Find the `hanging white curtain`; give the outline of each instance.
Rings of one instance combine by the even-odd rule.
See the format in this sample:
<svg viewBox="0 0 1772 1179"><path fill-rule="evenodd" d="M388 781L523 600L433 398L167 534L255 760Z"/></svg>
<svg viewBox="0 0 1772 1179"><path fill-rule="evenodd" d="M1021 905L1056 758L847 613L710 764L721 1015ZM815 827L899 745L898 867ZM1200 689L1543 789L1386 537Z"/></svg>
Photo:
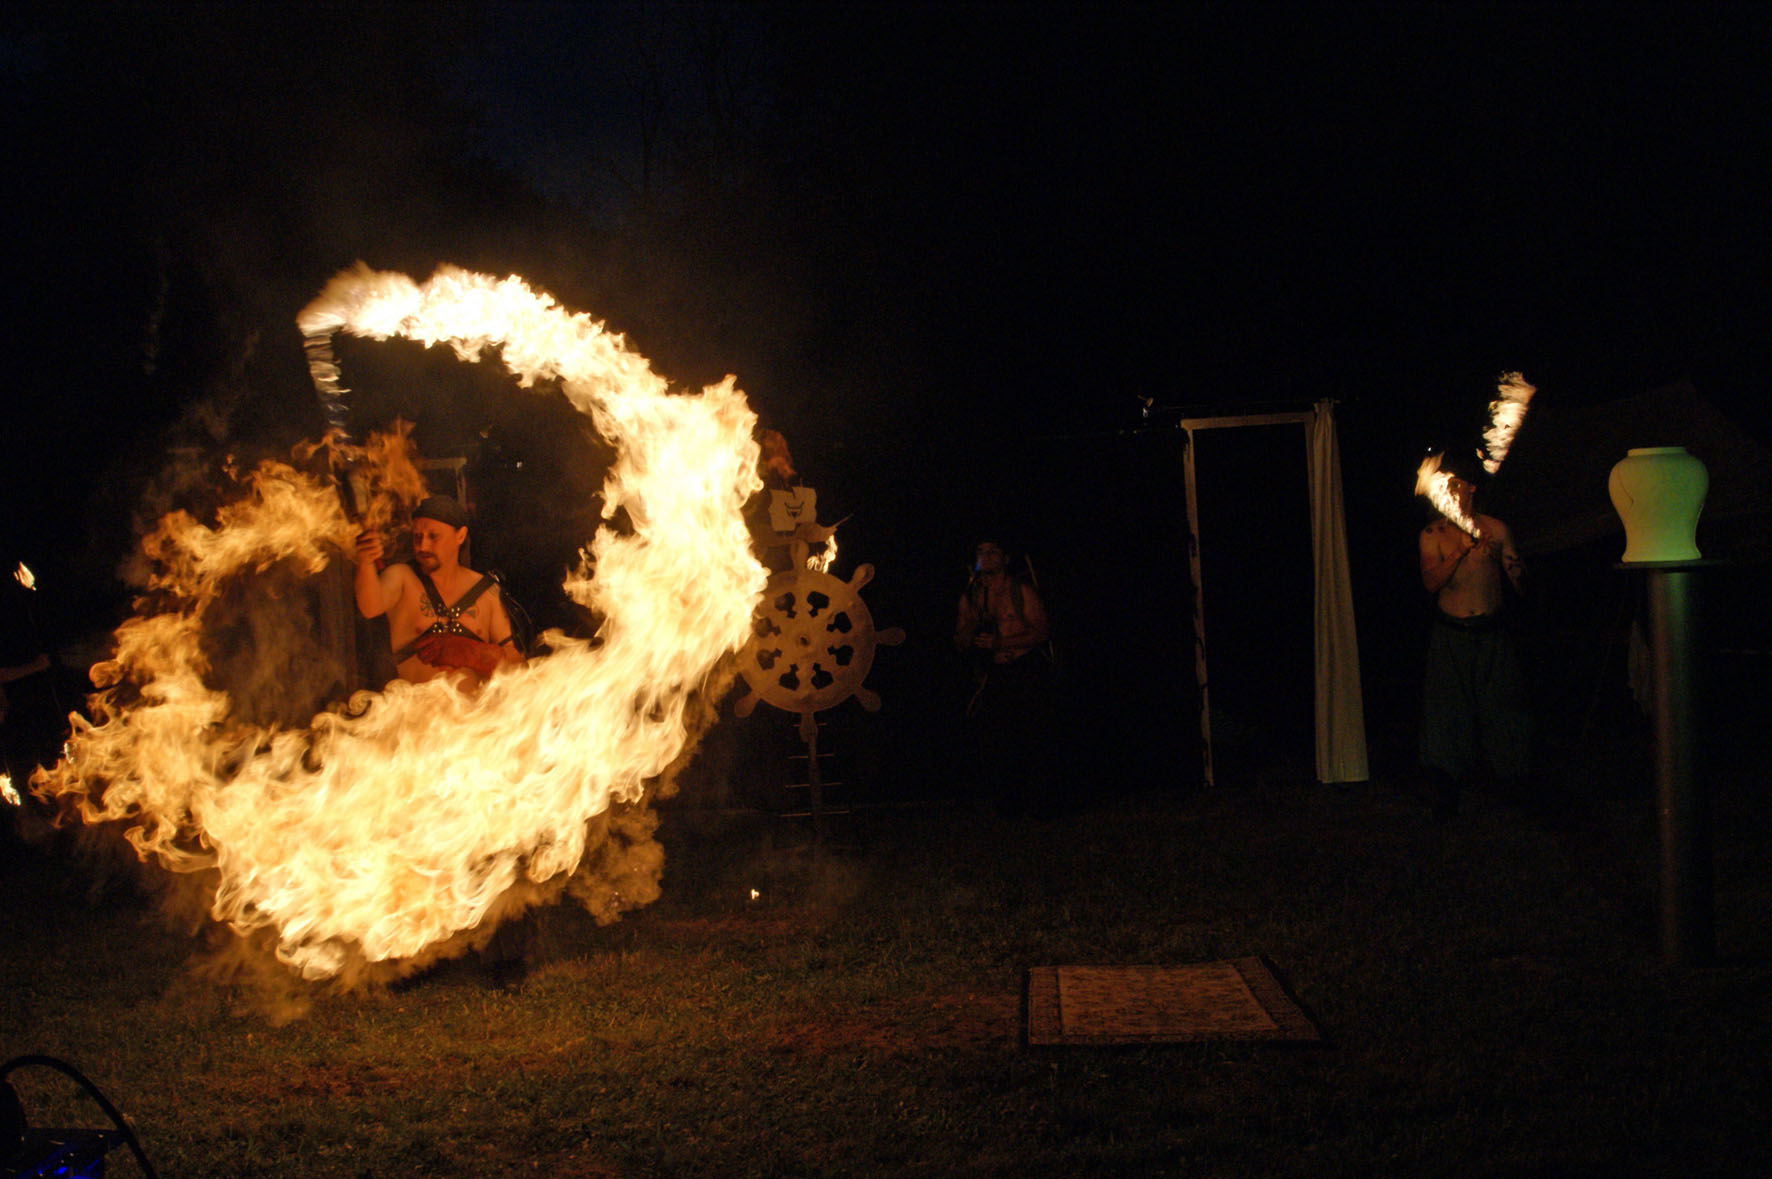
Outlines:
<svg viewBox="0 0 1772 1179"><path fill-rule="evenodd" d="M1318 780L1327 783L1363 781L1369 778L1358 651L1348 559L1338 444L1331 401L1317 401L1309 428L1308 455L1313 556L1315 617L1314 644L1316 765Z"/></svg>

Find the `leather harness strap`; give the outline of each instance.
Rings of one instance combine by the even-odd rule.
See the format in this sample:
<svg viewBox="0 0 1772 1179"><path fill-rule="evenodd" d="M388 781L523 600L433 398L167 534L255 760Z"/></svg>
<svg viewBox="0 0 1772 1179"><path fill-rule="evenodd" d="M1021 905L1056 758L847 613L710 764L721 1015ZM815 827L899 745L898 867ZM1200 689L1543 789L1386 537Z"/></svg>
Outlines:
<svg viewBox="0 0 1772 1179"><path fill-rule="evenodd" d="M450 607L444 604L440 593L431 578L421 569L412 565L437 620L407 644L394 651L393 657L396 664L403 662L415 653L419 640L430 634L457 634L478 637L459 621L460 616L468 611L481 596L496 583L491 574L485 574Z"/></svg>

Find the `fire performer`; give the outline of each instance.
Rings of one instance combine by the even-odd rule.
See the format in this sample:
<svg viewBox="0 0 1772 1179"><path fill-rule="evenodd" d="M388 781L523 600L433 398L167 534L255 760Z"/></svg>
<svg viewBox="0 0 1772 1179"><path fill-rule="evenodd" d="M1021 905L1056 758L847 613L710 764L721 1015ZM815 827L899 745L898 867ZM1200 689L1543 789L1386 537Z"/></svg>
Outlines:
<svg viewBox="0 0 1772 1179"><path fill-rule="evenodd" d="M482 681L500 666L523 661L495 580L458 563L460 550L467 537L467 514L459 503L446 495L427 497L412 513L413 562L378 568L384 556L380 533L368 529L359 536L356 549L355 596L359 611L366 619L386 614L399 678L419 683L449 672L464 672Z"/></svg>
<svg viewBox="0 0 1772 1179"><path fill-rule="evenodd" d="M1522 591L1525 569L1509 529L1500 519L1474 512L1478 464L1448 455L1438 468L1447 474L1446 487L1460 524L1445 515L1423 528L1419 536L1420 571L1424 588L1435 597L1436 609L1428 643L1420 734L1420 757L1430 781L1436 813L1445 818L1456 812L1461 787L1489 772L1500 786L1517 791L1530 773L1533 727L1526 682L1506 608L1508 594Z"/></svg>
<svg viewBox="0 0 1772 1179"><path fill-rule="evenodd" d="M833 538L837 525L817 524L817 490L806 486L798 475L786 437L775 429L763 429L759 437L760 454L758 472L764 488L747 503L744 512L756 554L770 572L782 572L808 566L812 545L824 545L811 566L825 572L835 554Z"/></svg>
<svg viewBox="0 0 1772 1179"><path fill-rule="evenodd" d="M1054 769L1048 748L1052 738L1051 663L1043 652L1050 638L1045 607L1035 587L1011 571L1004 545L986 538L975 547L972 577L959 601L954 638L954 648L972 659L974 687L965 712L969 751L982 787L1000 808L1014 812L1030 808L1037 813L1047 813L1056 800L1052 796Z"/></svg>
<svg viewBox="0 0 1772 1179"><path fill-rule="evenodd" d="M13 555L7 545L0 556L0 847L4 847L17 815L11 808L31 808L32 794L24 788L37 766L53 760L68 731L67 710L61 706L57 682L63 671L38 633L30 599L35 591L35 578L22 561L13 566Z"/></svg>

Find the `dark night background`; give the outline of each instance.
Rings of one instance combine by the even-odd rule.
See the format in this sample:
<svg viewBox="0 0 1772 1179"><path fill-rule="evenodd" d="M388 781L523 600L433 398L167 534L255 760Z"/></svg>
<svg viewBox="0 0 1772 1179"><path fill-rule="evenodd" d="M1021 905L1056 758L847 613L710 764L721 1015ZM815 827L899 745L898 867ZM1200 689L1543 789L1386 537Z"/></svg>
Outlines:
<svg viewBox="0 0 1772 1179"><path fill-rule="evenodd" d="M974 535L988 527L1025 546L1052 592L1079 706L1102 769L1191 779L1191 688L1178 409L1239 410L1336 398L1372 736L1400 727L1416 666L1413 469L1425 446L1473 444L1497 372L1523 369L1545 404L1586 405L1685 379L1766 442L1765 222L1768 21L1754 6L1598 5L109 5L14 9L0 21L0 65L10 106L6 547L39 573L39 622L53 645L114 625L129 596L115 575L144 495L174 451L272 453L322 427L292 319L332 274L358 260L425 279L440 262L524 279L621 330L673 383L692 388L735 372L764 423L784 431L829 520L846 514L839 571L874 562L869 607L912 639L875 663L885 728L939 724L947 631ZM1200 451L1209 635L1227 729L1308 751L1309 552L1301 442L1258 429L1202 436ZM502 565L544 623L556 573L584 537L560 535L563 491L597 486L596 449L562 428L564 406L415 347L341 343L362 427L406 415L426 456L466 455L482 507L480 561Z"/></svg>

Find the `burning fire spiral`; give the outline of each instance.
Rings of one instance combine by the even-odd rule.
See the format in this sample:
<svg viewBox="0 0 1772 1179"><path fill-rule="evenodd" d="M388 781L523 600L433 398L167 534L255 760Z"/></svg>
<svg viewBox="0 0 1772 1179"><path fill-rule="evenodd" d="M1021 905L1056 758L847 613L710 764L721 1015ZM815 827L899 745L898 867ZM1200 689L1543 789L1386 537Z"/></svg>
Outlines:
<svg viewBox="0 0 1772 1179"><path fill-rule="evenodd" d="M490 928L512 896L560 886L599 850L600 829L614 803L634 803L699 734L698 693L750 635L752 612L767 576L752 554L741 508L759 486L753 415L731 377L698 393L674 393L620 337L583 314L570 314L523 282L443 268L425 283L360 267L337 276L297 320L308 337L335 332L448 344L466 361L495 349L522 387L552 379L618 451L604 489L604 520L624 508L633 530L597 529L565 591L606 620L594 643L551 631L548 655L502 671L470 694L443 678L420 684L397 682L291 730L239 720L227 695L205 683L204 611L226 587L285 562L315 573L349 552L354 530L330 485L284 464L266 463L251 475L247 494L208 526L181 512L167 516L145 543L158 571L151 596L168 605L119 627L115 659L95 669L94 722L76 719L65 760L34 778L39 795L64 799L88 822L119 822L141 858L213 881L210 914L243 936L270 936L278 957L311 980L333 977L353 966L420 959ZM594 904L602 917L647 895Z"/></svg>

